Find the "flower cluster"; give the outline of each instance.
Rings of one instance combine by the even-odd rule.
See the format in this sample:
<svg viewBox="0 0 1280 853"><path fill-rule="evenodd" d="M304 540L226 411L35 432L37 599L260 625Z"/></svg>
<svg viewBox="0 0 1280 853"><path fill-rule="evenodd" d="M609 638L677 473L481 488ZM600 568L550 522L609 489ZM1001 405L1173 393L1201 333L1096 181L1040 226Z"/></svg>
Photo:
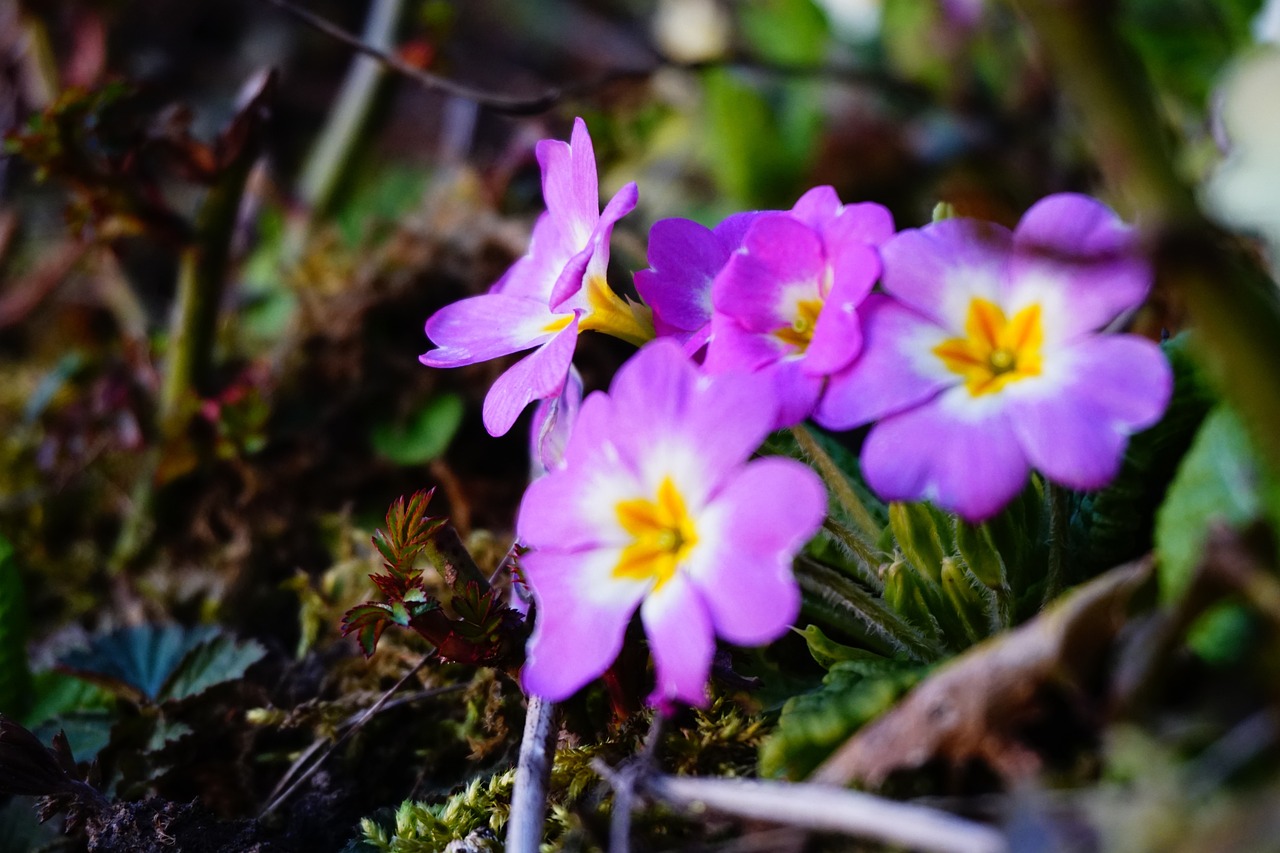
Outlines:
<svg viewBox="0 0 1280 853"><path fill-rule="evenodd" d="M1144 301L1152 276L1132 233L1103 203L1073 193L1050 196L1032 207L1014 230L960 217L897 232L888 210L875 203L843 204L830 186L811 189L789 210L734 214L713 229L681 218L658 221L649 234L649 268L634 275L639 304L614 294L606 280L611 229L638 201L634 183L623 188L600 213L594 158L584 122L577 120L570 144L548 140L537 145L547 209L535 226L530 249L488 293L447 306L427 321L426 332L437 347L421 357L431 367L457 366L537 348L497 380L484 403L485 424L494 435L507 432L528 403L541 400L532 435L535 479L522 500L516 529L528 551L521 564L537 606L523 678L528 691L554 700L566 697L609 668L637 609L655 661L654 703L703 702L716 636L741 645L777 639L798 613L799 595L789 564L822 523L826 496L815 473L796 462L750 458L770 431L811 419L833 431L870 425L860 456L867 483L885 500L930 501L973 522L992 517L1023 489L1033 468L1045 479L1079 491L1098 488L1116 476L1129 436L1159 420L1172 392L1171 370L1154 342L1110 332ZM576 335L589 329L611 334L641 347L608 389L586 397L571 367Z"/></svg>

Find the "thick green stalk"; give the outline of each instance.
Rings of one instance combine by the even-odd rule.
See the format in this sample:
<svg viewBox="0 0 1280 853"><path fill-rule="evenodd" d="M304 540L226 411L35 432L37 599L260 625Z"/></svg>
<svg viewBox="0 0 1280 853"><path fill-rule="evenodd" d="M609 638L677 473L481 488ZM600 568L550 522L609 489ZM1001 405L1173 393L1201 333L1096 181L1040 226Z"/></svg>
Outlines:
<svg viewBox="0 0 1280 853"><path fill-rule="evenodd" d="M1044 48L1060 83L1077 110L1083 137L1093 148L1104 177L1153 239L1161 284L1181 300L1197 333L1198 355L1222 393L1242 416L1271 472L1280 474L1280 342L1280 305L1275 286L1258 266L1227 241L1201 216L1190 188L1178 176L1169 144L1170 136L1157 114L1152 88L1133 52L1120 36L1114 15L1117 4L1106 0L1012 0L1025 15Z"/></svg>

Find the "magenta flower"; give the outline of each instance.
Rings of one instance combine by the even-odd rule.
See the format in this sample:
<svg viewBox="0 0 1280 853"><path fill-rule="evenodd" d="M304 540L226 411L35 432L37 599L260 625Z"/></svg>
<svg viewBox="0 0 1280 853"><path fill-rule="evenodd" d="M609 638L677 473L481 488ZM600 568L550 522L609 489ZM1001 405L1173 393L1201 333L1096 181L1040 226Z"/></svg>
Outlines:
<svg viewBox="0 0 1280 853"><path fill-rule="evenodd" d="M750 378L736 373L707 378L686 358L675 341L659 340L646 346L617 372L608 394L594 393L583 404L564 453L563 466L532 483L520 503L517 536L532 549L520 562L538 606L522 680L527 691L554 701L568 697L608 668L622 647L625 630L637 608L655 661L656 684L650 701L704 703L716 635L736 644L761 644L779 637L798 614L799 592L790 570L792 558L821 525L826 493L814 472L794 461L776 458L747 461L769 432L772 410Z"/></svg>
<svg viewBox="0 0 1280 853"><path fill-rule="evenodd" d="M580 331L599 330L639 345L654 336L647 308L624 300L611 290L606 280L610 239L615 223L635 207L638 195L634 182L622 188L600 213L594 153L584 121L576 119L570 143L543 139L535 149L543 174L543 192L547 208L534 227L529 253L514 264L487 294L468 298L440 309L426 323L426 335L438 346L419 358L430 367L458 367L537 347L532 354L509 369L492 385L482 409L486 429L494 436L505 434L528 403L561 393Z"/></svg>
<svg viewBox="0 0 1280 853"><path fill-rule="evenodd" d="M685 345L686 352L693 355L705 346L709 334L712 311L711 283L740 246L751 223L760 213L751 211L732 215L711 230L688 219L674 218L660 220L651 227L648 244L649 269L635 272L634 282L639 295L652 310L656 334L661 337L672 336Z"/></svg>
<svg viewBox="0 0 1280 853"><path fill-rule="evenodd" d="M1133 233L1106 206L1086 196L1062 194L1043 199L1027 212L1013 233L999 226L966 219L945 220L918 230L904 231L883 247L885 296L872 296L863 307L865 347L857 362L833 376L814 418L829 429L845 429L876 421L862 448L863 473L871 487L888 500L929 500L974 522L994 515L1023 488L1032 467L1050 480L1078 490L1097 489L1115 477L1130 435L1155 423L1165 410L1172 391L1172 373L1157 344L1135 336L1095 334L1143 302L1151 281L1151 269L1137 252Z"/></svg>
<svg viewBox="0 0 1280 853"><path fill-rule="evenodd" d="M804 195L790 213L762 214L753 220L740 246L712 284L713 315L705 365L711 374L735 370L757 373L759 383L770 385L779 402L775 428L796 424L811 414L823 392L827 377L849 365L860 351L862 339L857 307L868 296L880 273L881 265L876 248L894 233L890 213L878 204L842 205L831 187L818 187Z"/></svg>

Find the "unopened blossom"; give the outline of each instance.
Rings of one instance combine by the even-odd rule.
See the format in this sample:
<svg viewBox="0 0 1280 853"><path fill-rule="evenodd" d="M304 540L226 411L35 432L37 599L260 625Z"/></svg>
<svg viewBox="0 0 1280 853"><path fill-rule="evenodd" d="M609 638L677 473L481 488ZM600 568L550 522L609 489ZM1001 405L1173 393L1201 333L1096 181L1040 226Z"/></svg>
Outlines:
<svg viewBox="0 0 1280 853"><path fill-rule="evenodd" d="M620 652L627 626L638 609L655 665L656 682L651 701L662 706L674 701L703 704L717 636L736 644L757 645L778 638L798 615L800 597L790 566L798 550L819 529L825 508L825 492L815 473L801 464L778 457L748 461L770 430L773 407L747 375L705 376L692 364L675 341L659 340L647 345L618 371L608 394L597 392L584 401L564 452L563 465L531 483L522 501L516 526L519 539L532 550L521 558L523 574L535 594L536 616L522 677L526 691L557 702L604 673Z"/></svg>
<svg viewBox="0 0 1280 853"><path fill-rule="evenodd" d="M492 436L506 433L529 402L559 395L569 370L579 332L599 330L639 345L654 336L648 310L622 299L610 289L606 279L611 233L616 222L635 207L638 195L635 183L624 186L600 212L596 166L591 142L584 121L576 119L570 143L553 140L540 140L535 151L543 174L543 193L547 208L534 227L529 253L516 262L487 294L468 298L442 308L426 322L426 335L438 346L419 357L423 364L434 367L453 367L471 364L534 348L534 352L504 373L490 389L483 407L484 424Z"/></svg>
<svg viewBox="0 0 1280 853"><path fill-rule="evenodd" d="M563 465L564 450L581 406L584 390L582 377L572 365L561 393L538 402L530 426L530 448L531 480Z"/></svg>
<svg viewBox="0 0 1280 853"><path fill-rule="evenodd" d="M831 429L847 429L875 421L861 452L863 472L870 486L887 500L929 500L974 522L992 516L1023 489L1032 468L1050 480L1076 490L1098 489L1116 476L1130 435L1155 423L1165 410L1172 391L1172 372L1157 344L1134 335L1098 333L1143 303L1152 279L1150 266L1138 253L1133 232L1107 207L1085 195L1061 194L1045 198L1027 211L1015 231L969 219L951 219L899 234L882 248L884 294L869 298L863 308L865 345L857 362L833 376L814 418Z"/></svg>
<svg viewBox="0 0 1280 853"><path fill-rule="evenodd" d="M796 424L812 413L822 394L828 376L848 366L860 352L862 341L858 307L870 292L880 274L881 264L876 248L894 233L890 212L876 203L842 205L831 187L818 187L805 194L790 212L761 214L752 220L740 247L713 281L711 329L705 364L709 372L750 371L761 385L770 385L780 405L773 425L778 428Z"/></svg>

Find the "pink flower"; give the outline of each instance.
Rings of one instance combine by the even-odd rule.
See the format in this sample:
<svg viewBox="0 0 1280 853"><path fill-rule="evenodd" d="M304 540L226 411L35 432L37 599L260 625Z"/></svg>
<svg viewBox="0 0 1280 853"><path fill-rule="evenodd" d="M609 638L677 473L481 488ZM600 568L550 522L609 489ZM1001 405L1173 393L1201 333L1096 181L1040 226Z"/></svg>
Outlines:
<svg viewBox="0 0 1280 853"><path fill-rule="evenodd" d="M659 220L651 227L648 244L649 269L635 272L635 286L643 301L652 308L656 335L674 337L683 344L691 356L705 347L711 328L712 304L712 282L742 243L748 228L759 212L750 211L731 215L712 230L688 219L672 218Z"/></svg>
<svg viewBox="0 0 1280 853"><path fill-rule="evenodd" d="M468 298L442 308L426 322L426 335L438 346L419 358L430 367L454 367L475 363L537 347L533 353L500 376L487 395L483 410L484 424L492 436L505 434L528 403L560 394L569 370L578 332L600 330L639 345L654 336L647 308L625 301L609 288L606 277L612 229L617 221L634 208L638 195L634 182L622 188L600 213L594 152L583 120L576 119L570 143L545 139L537 144L536 154L543 173L543 192L547 208L534 227L529 253L514 264L487 294Z"/></svg>
<svg viewBox="0 0 1280 853"><path fill-rule="evenodd" d="M929 500L974 522L992 516L1023 488L1032 467L1050 480L1078 490L1100 488L1116 475L1130 434L1154 424L1165 410L1172 390L1172 373L1157 344L1135 336L1095 334L1141 304L1152 281L1149 266L1137 253L1133 233L1104 205L1083 195L1061 194L1043 199L1026 213L1014 232L975 220L953 219L901 233L883 247L885 296L872 296L863 307L864 353L851 365L832 376L814 419L830 429L849 429L876 420L860 455L867 482L888 500Z"/></svg>
<svg viewBox="0 0 1280 853"><path fill-rule="evenodd" d="M821 525L826 495L815 473L795 461L773 458L747 462L769 431L772 407L748 376L703 376L673 341L660 340L647 345L618 371L608 394L594 393L583 404L564 453L563 465L532 483L520 504L517 534L532 549L520 562L537 604L535 624L522 677L526 691L554 701L566 698L606 671L621 649L626 628L637 608L655 661L656 684L650 701L704 703L716 635L736 644L763 644L781 635L799 612L799 591L790 570L792 558Z"/></svg>
<svg viewBox="0 0 1280 853"><path fill-rule="evenodd" d="M870 292L882 269L876 248L893 234L893 222L888 210L877 204L842 205L831 187L819 187L806 193L789 213L759 214L751 223L740 246L714 280L711 290L713 312L705 365L709 372L748 371L756 374L758 383L770 386L780 405L773 427L780 428L798 423L814 411L829 375L846 367L858 355L862 340L857 308Z"/></svg>

